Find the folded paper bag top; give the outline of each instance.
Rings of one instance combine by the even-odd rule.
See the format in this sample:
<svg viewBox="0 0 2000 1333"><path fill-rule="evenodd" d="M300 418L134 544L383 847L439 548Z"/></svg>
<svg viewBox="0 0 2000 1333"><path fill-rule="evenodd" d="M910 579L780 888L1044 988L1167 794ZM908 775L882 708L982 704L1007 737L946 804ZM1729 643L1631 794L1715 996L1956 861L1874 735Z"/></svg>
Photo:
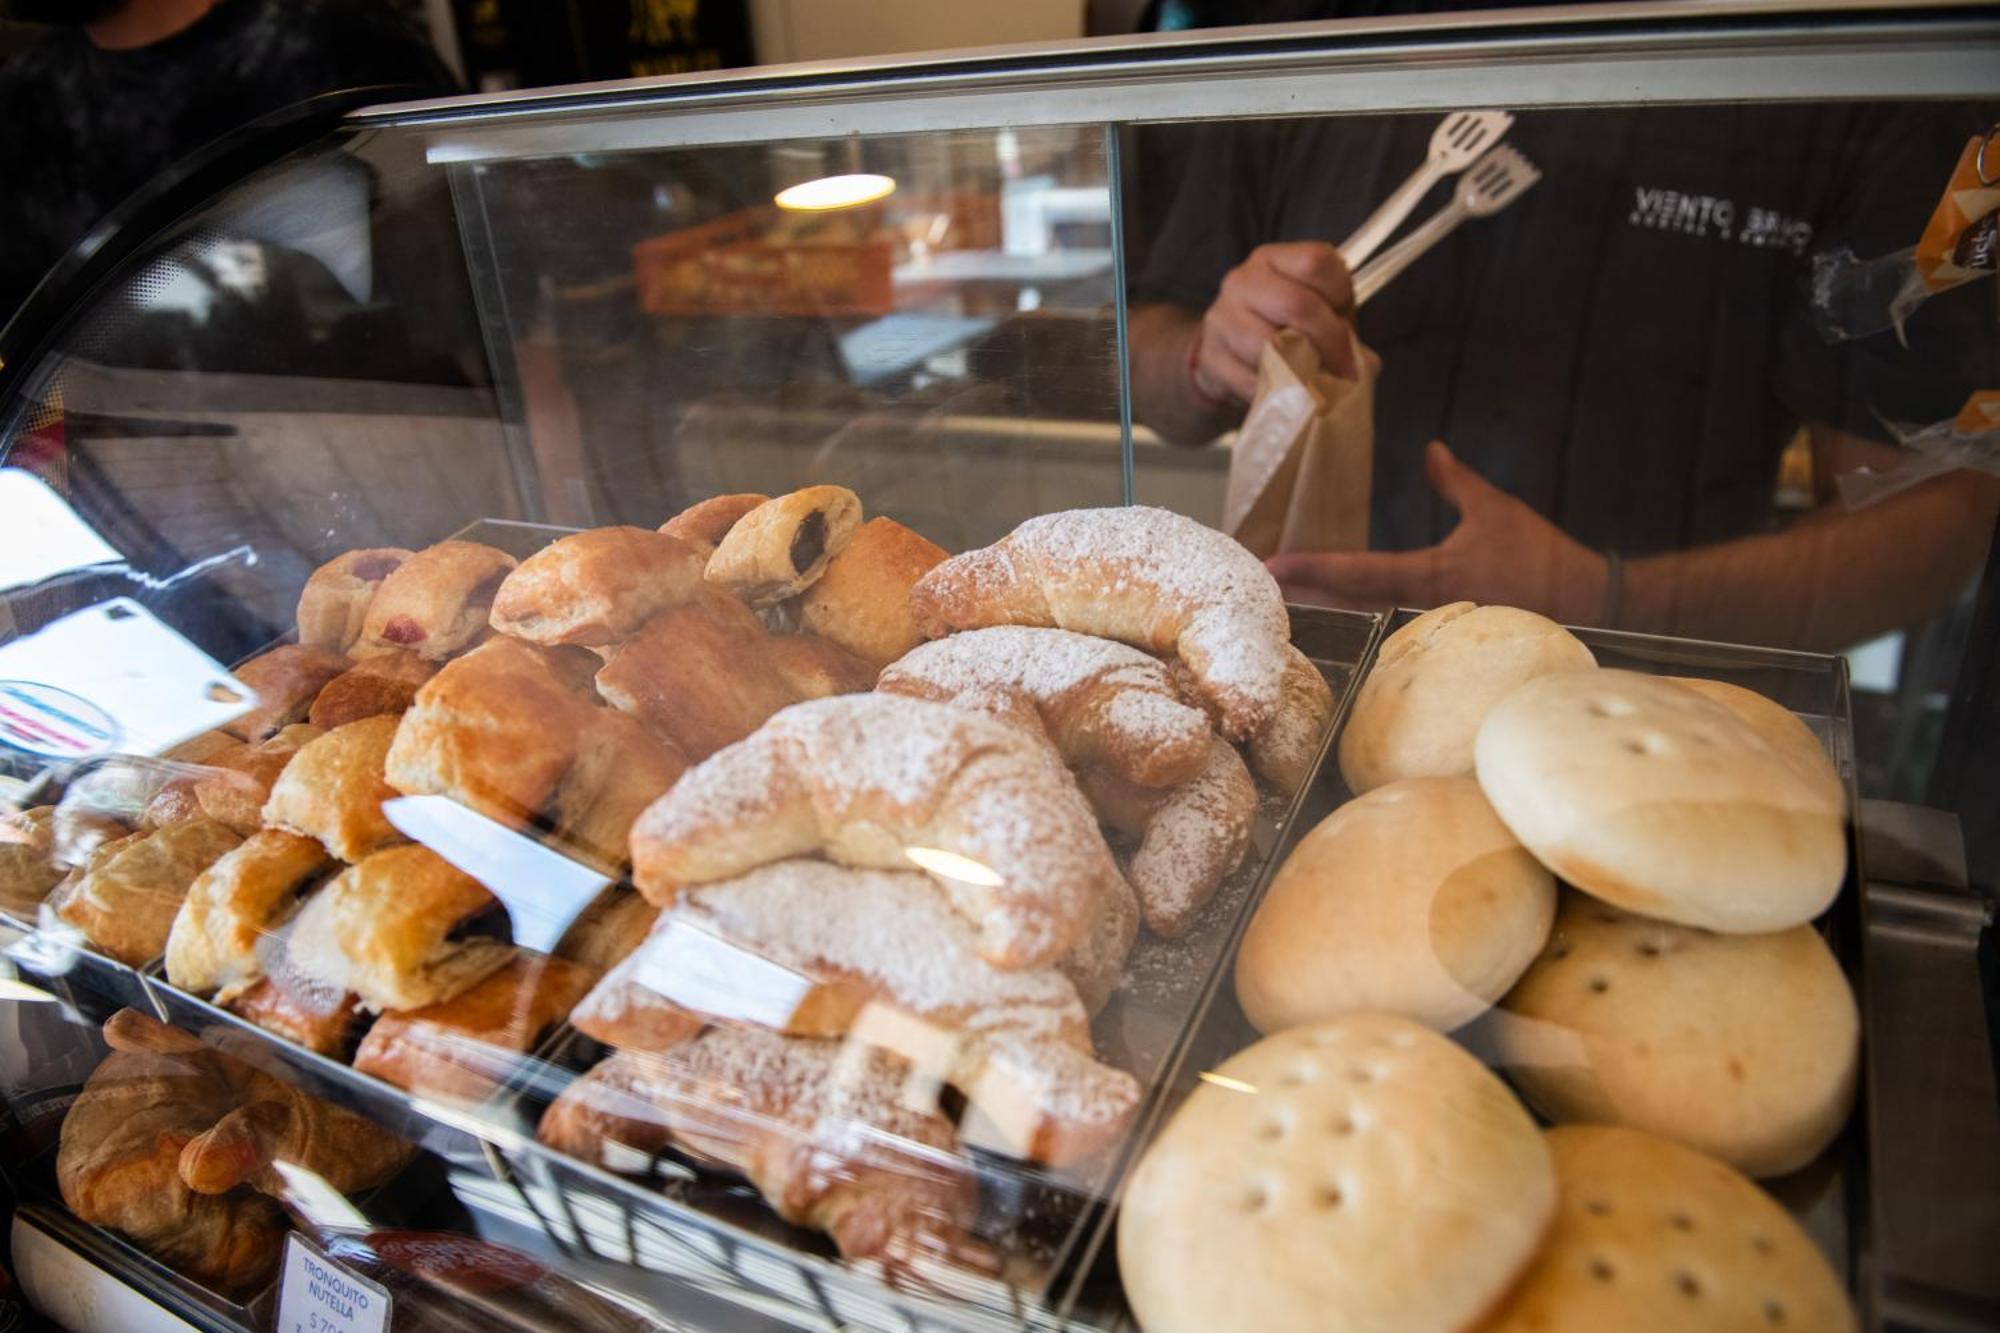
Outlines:
<svg viewBox="0 0 2000 1333"><path fill-rule="evenodd" d="M1359 379L1345 379L1324 368L1315 349L1303 335L1290 329L1279 332L1261 353L1256 393L1234 443L1223 514L1223 528L1259 557L1305 550L1359 550L1368 545L1374 428L1373 401L1380 359L1353 340L1353 361L1360 369Z"/></svg>

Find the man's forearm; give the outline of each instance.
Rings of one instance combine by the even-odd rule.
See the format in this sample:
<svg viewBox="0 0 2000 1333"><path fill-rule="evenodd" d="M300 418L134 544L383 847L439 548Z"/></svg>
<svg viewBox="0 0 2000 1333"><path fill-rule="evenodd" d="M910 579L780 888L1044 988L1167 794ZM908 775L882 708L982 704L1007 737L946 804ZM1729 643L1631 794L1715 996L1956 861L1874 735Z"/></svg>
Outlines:
<svg viewBox="0 0 2000 1333"><path fill-rule="evenodd" d="M1618 624L1620 628L1737 642L1751 642L1833 651L1932 616L1980 569L2000 506L2000 480L1977 473L1955 473L1923 483L1864 510L1817 513L1781 532L1628 562Z"/></svg>
<svg viewBox="0 0 2000 1333"><path fill-rule="evenodd" d="M1198 395L1187 372L1187 352L1202 325L1198 314L1172 304L1138 305L1131 310L1128 324L1134 416L1173 444L1203 445L1235 424L1235 413Z"/></svg>

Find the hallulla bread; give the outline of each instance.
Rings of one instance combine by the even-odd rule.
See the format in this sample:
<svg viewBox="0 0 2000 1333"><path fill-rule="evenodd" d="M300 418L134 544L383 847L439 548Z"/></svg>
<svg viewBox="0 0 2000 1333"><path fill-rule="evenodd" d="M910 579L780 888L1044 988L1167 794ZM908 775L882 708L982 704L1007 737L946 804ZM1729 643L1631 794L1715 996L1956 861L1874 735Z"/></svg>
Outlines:
<svg viewBox="0 0 2000 1333"><path fill-rule="evenodd" d="M1238 869L1249 846L1258 802L1256 787L1242 759L1230 744L1209 732L1207 765L1194 778L1173 788L1144 788L1101 770L1085 769L1079 776L1080 784L1103 821L1140 841L1124 865L1148 931L1171 938L1185 931L1230 873Z"/></svg>
<svg viewBox="0 0 2000 1333"><path fill-rule="evenodd" d="M793 596L817 582L831 559L842 551L861 523L862 505L852 491L833 485L815 485L773 498L739 518L720 540L706 567L706 579L754 607L769 606Z"/></svg>
<svg viewBox="0 0 2000 1333"><path fill-rule="evenodd" d="M608 525L559 538L515 567L500 585L491 605L490 622L496 630L542 644L609 645L630 636L650 617L666 607L688 600L702 587L703 557L696 549L665 533L634 527Z"/></svg>
<svg viewBox="0 0 2000 1333"><path fill-rule="evenodd" d="M801 627L848 649L879 670L923 642L910 607L910 591L923 575L949 557L947 551L909 528L880 515L862 524L847 545L830 560L823 575L799 598L798 611Z"/></svg>
<svg viewBox="0 0 2000 1333"><path fill-rule="evenodd" d="M892 695L863 694L799 704L780 713L753 735L698 765L640 818L632 834L635 883L648 898L664 905L684 888L737 875L773 861L820 852L844 864L889 869L925 865L979 930L981 955L1003 967L1039 967L1065 956L1095 918L1102 896L1115 891L1117 870L1090 810L1061 764L1040 742L979 713Z"/></svg>
<svg viewBox="0 0 2000 1333"><path fill-rule="evenodd" d="M331 650L343 654L350 652L363 634L368 609L378 588L414 552L401 548L370 548L347 551L317 568L303 586L297 608L298 640L301 645Z"/></svg>
<svg viewBox="0 0 2000 1333"><path fill-rule="evenodd" d="M1794 712L1761 693L1731 683L1695 677L1672 677L1668 678L1730 709L1793 765L1800 775L1822 791L1826 800L1846 805L1845 787L1826 750L1811 728Z"/></svg>
<svg viewBox="0 0 2000 1333"><path fill-rule="evenodd" d="M1449 1040L1410 1020L1359 1013L1268 1037L1227 1060L1197 1085L1142 1156L1117 1219L1117 1262L1132 1309L1148 1333L1242 1329L1271 1333L1473 1329L1530 1262L1556 1211L1556 1178L1542 1136L1503 1083Z"/></svg>
<svg viewBox="0 0 2000 1333"><path fill-rule="evenodd" d="M1190 668L1203 695L1217 706L1225 733L1238 741L1257 735L1274 719L1282 698L1289 624L1279 587L1260 562L1232 538L1178 514L1147 506L1066 511L1029 520L993 546L955 556L925 575L911 592L917 624L928 636L1004 624L1054 627L1120 640L1152 652L1177 655Z"/></svg>
<svg viewBox="0 0 2000 1333"><path fill-rule="evenodd" d="M571 1017L577 1028L611 1045L637 1049L668 1050L698 1032L702 1020L757 1024L800 1036L855 1036L895 1050L966 1094L994 1146L1037 1161L1069 1162L1114 1142L1135 1109L1140 1089L1130 1076L1094 1060L1086 1012L1072 983L1055 968L1001 969L979 956L977 935L929 878L915 872L861 870L801 858L761 867L738 878L691 889L664 910L646 943L612 970Z"/></svg>
<svg viewBox="0 0 2000 1333"><path fill-rule="evenodd" d="M1210 730L1205 713L1180 701L1169 674L1158 660L1118 642L1057 629L1001 626L954 635L919 646L884 670L876 685L881 691L976 709L1027 726L1051 741L1070 766L1101 765L1123 779L1148 787L1174 786L1194 779L1208 764Z"/></svg>
<svg viewBox="0 0 2000 1333"><path fill-rule="evenodd" d="M716 547L741 518L765 503L771 497L754 493L740 493L713 497L690 506L660 526L659 531L682 541L706 557L712 555Z"/></svg>
<svg viewBox="0 0 2000 1333"><path fill-rule="evenodd" d="M1723 935L1646 919L1572 892L1565 893L1548 946L1503 1001L1491 1024L1499 1059L1530 1104L1552 1120L1626 1125L1690 1144L1758 1177L1782 1174L1812 1161L1838 1133L1853 1102L1859 1067L1859 1016L1849 984L1823 939L1809 925L1761 935Z"/></svg>
<svg viewBox="0 0 2000 1333"><path fill-rule="evenodd" d="M913 1106L908 1064L886 1050L849 1051L841 1043L790 1038L754 1029L716 1029L666 1055L618 1051L566 1088L544 1114L537 1137L560 1152L615 1169L652 1158L671 1146L743 1173L784 1220L826 1232L848 1260L876 1259L899 1265L959 1254L976 1213L977 1191L970 1165L956 1151L950 1122L936 1111Z"/></svg>
<svg viewBox="0 0 2000 1333"><path fill-rule="evenodd" d="M1618 1328L1663 1333L1803 1329L1837 1333L1857 1327L1841 1282L1809 1235L1782 1206L1725 1164L1683 1146L1633 1130L1580 1125L1556 1127L1545 1135L1555 1165L1560 1199L1556 1222L1534 1263L1492 1317L1479 1325L1481 1333L1593 1333Z"/></svg>
<svg viewBox="0 0 2000 1333"><path fill-rule="evenodd" d="M1341 773L1356 794L1403 778L1470 775L1474 766L1473 743L1486 712L1519 685L1544 674L1595 667L1590 650L1553 620L1514 607L1456 602L1427 611L1385 639L1355 698L1338 746Z"/></svg>
<svg viewBox="0 0 2000 1333"><path fill-rule="evenodd" d="M480 543L452 540L426 548L407 559L383 580L370 601L361 636L352 650L358 657L393 648L405 648L433 662L457 655L487 631L491 602L501 583L516 563L512 556Z"/></svg>
<svg viewBox="0 0 2000 1333"><path fill-rule="evenodd" d="M1508 832L1471 778L1409 778L1377 788L1339 808L1303 838L1280 870L1246 930L1235 966L1236 994L1249 1020L1268 1033L1357 1011L1395 1012L1447 1032L1471 1020L1497 1002L1533 962L1549 935L1557 901L1554 879Z"/></svg>
<svg viewBox="0 0 2000 1333"><path fill-rule="evenodd" d="M1813 919L1834 900L1846 870L1844 803L1837 787L1773 745L1734 709L1672 680L1623 671L1602 670L1544 675L1519 687L1487 713L1475 746L1478 780L1499 816L1526 847L1562 879L1606 901L1645 915L1721 931L1747 933L1781 930Z"/></svg>

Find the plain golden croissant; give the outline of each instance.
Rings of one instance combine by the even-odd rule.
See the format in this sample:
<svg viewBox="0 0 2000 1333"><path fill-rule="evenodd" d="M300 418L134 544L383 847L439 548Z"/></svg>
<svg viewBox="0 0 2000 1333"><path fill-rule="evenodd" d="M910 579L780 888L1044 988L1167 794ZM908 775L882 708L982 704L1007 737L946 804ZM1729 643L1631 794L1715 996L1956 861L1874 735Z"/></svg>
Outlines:
<svg viewBox="0 0 2000 1333"><path fill-rule="evenodd" d="M892 695L862 694L809 702L783 710L755 733L698 765L640 817L632 832L635 883L650 901L665 905L684 887L729 878L772 861L818 853L844 864L897 870L917 864L933 872L957 909L978 928L981 956L1000 967L1040 967L1062 958L1096 919L1102 897L1115 892L1118 872L1091 812L1060 762L1038 741L979 713Z"/></svg>
<svg viewBox="0 0 2000 1333"><path fill-rule="evenodd" d="M1131 507L1064 511L1028 520L995 545L956 556L926 574L911 592L918 626L931 636L1001 624L1049 626L1115 639L1184 661L1233 740L1257 736L1278 712L1290 629L1281 591L1258 560L1228 536L1166 509Z"/></svg>
<svg viewBox="0 0 2000 1333"><path fill-rule="evenodd" d="M136 1049L122 1049L114 1042L113 1050L93 1072L64 1117L55 1172L64 1202L82 1221L121 1232L165 1264L199 1283L236 1294L263 1284L275 1267L286 1225L282 1210L270 1199L244 1190L213 1196L191 1190L178 1173L183 1147L235 1107L238 1093L222 1058L193 1042L193 1050L139 1044Z"/></svg>
<svg viewBox="0 0 2000 1333"><path fill-rule="evenodd" d="M1058 629L1000 626L958 634L920 646L886 668L876 682L879 690L977 709L1029 726L1048 737L1071 767L1099 764L1129 781L1148 787L1174 786L1192 779L1207 765L1210 728L1205 713L1182 702L1166 669L1159 661L1123 643Z"/></svg>

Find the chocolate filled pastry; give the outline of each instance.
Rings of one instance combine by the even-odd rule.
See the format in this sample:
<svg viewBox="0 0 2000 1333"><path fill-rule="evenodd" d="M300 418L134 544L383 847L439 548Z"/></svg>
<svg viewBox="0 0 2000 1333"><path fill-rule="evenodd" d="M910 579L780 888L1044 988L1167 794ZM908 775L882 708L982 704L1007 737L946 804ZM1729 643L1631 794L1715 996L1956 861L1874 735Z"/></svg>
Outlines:
<svg viewBox="0 0 2000 1333"><path fill-rule="evenodd" d="M851 490L833 485L810 486L767 501L739 519L719 543L705 570L709 582L724 588L753 608L784 601L811 586L824 572L829 561L842 550L860 525L863 506Z"/></svg>
<svg viewBox="0 0 2000 1333"><path fill-rule="evenodd" d="M799 626L851 651L879 670L923 642L910 607L910 591L924 574L948 558L948 551L888 517L878 516L862 524L844 548L830 560L823 575L798 599Z"/></svg>
<svg viewBox="0 0 2000 1333"><path fill-rule="evenodd" d="M713 497L694 504L660 526L659 531L680 540L699 551L706 559L740 519L768 501L769 496L753 493L740 493Z"/></svg>
<svg viewBox="0 0 2000 1333"><path fill-rule="evenodd" d="M0 908L19 916L32 916L41 902L64 876L67 868L55 861L55 841L56 807L42 806L0 815Z"/></svg>
<svg viewBox="0 0 2000 1333"><path fill-rule="evenodd" d="M691 760L699 760L750 734L770 716L799 698L768 652L770 637L754 614L729 595L713 590L656 616L618 649L596 676L597 691L610 705L633 715L674 744Z"/></svg>
<svg viewBox="0 0 2000 1333"><path fill-rule="evenodd" d="M1052 742L1070 766L1101 765L1127 781L1150 787L1176 786L1197 777L1208 764L1211 734L1207 714L1182 702L1166 668L1157 660L1125 644L1061 630L1008 626L967 632L922 645L883 671L877 686L883 691L976 709L1025 726Z"/></svg>
<svg viewBox="0 0 2000 1333"><path fill-rule="evenodd" d="M289 725L306 721L313 700L326 684L347 669L350 664L341 653L301 644L281 646L241 664L235 671L236 678L254 693L256 707L222 726L225 733L246 742L261 742Z"/></svg>
<svg viewBox="0 0 2000 1333"><path fill-rule="evenodd" d="M173 922L165 950L167 977L174 985L197 994L217 993L218 1003L225 1003L264 975L257 948L264 936L288 920L306 894L334 864L317 839L269 828L256 833L215 861L195 879Z"/></svg>
<svg viewBox="0 0 2000 1333"><path fill-rule="evenodd" d="M1263 565L1234 539L1179 514L1145 506L1065 511L1028 520L995 545L956 556L927 573L911 591L912 608L920 628L929 636L1005 624L1055 627L1122 641L1155 653L1175 655L1189 667L1204 698L1215 704L1225 734L1238 742L1259 734L1274 718L1282 701L1289 622L1279 587Z"/></svg>
<svg viewBox="0 0 2000 1333"><path fill-rule="evenodd" d="M287 1227L283 1212L273 1200L246 1190L211 1196L193 1191L181 1177L179 1167L182 1148L236 1108L239 1092L220 1057L208 1051L114 1050L92 1072L63 1118L55 1174L65 1204L80 1221L120 1232L165 1265L195 1282L232 1295L242 1295L265 1283L275 1270Z"/></svg>
<svg viewBox="0 0 2000 1333"><path fill-rule="evenodd" d="M312 703L307 720L317 728L328 730L363 718L386 714L399 715L409 707L419 689L437 672L438 666L407 650L399 649L365 658L326 684Z"/></svg>
<svg viewBox="0 0 2000 1333"><path fill-rule="evenodd" d="M802 858L763 867L736 879L691 890L664 911L646 943L612 970L571 1016L580 1031L623 1049L671 1050L709 1021L759 1025L798 1036L845 1037L895 1050L966 1094L988 1145L1040 1162L1072 1161L1114 1141L1135 1109L1140 1089L1130 1076L1095 1060L1085 1008L1071 982L1055 968L1002 969L979 956L977 934L928 877L911 871L856 870Z"/></svg>
<svg viewBox="0 0 2000 1333"><path fill-rule="evenodd" d="M379 851L347 869L305 903L287 934L290 965L324 986L355 993L366 1007L376 1010L414 1009L454 998L506 964L515 954L506 908L478 882L426 848L412 845Z"/></svg>
<svg viewBox="0 0 2000 1333"><path fill-rule="evenodd" d="M368 1020L357 996L344 990L312 984L306 979L293 977L280 981L266 975L224 1004L229 1011L262 1028L316 1053L342 1061L352 1052Z"/></svg>
<svg viewBox="0 0 2000 1333"><path fill-rule="evenodd" d="M575 758L579 737L586 733L598 710L570 687L548 651L503 635L452 662L420 690L411 708L403 716L387 755L385 772L388 783L403 794L440 794L500 821L520 825L542 813Z"/></svg>
<svg viewBox="0 0 2000 1333"><path fill-rule="evenodd" d="M402 548L370 548L349 551L323 564L312 573L302 590L297 609L298 643L348 654L362 635L369 607L381 583L414 553Z"/></svg>
<svg viewBox="0 0 2000 1333"><path fill-rule="evenodd" d="M162 954L179 908L197 876L242 840L237 834L213 820L196 820L148 832L135 833L100 845L52 894L50 900L58 917L78 928L96 950L130 966L139 967Z"/></svg>
<svg viewBox="0 0 2000 1333"><path fill-rule="evenodd" d="M1233 747L1211 733L1208 763L1199 776L1169 789L1143 788L1101 769L1080 773L1080 785L1104 822L1139 841L1124 865L1148 930L1165 938L1181 935L1229 875L1239 867L1248 849L1259 798L1246 766Z"/></svg>
<svg viewBox="0 0 2000 1333"><path fill-rule="evenodd" d="M771 861L818 853L848 865L897 870L920 864L933 871L961 913L980 928L980 954L1003 968L1043 966L1064 956L1096 918L1102 896L1115 891L1118 874L1095 820L1068 773L1041 742L979 713L892 695L859 694L801 704L783 711L753 735L697 766L640 817L632 836L636 885L653 901L665 904L684 887L729 878Z"/></svg>
<svg viewBox="0 0 2000 1333"><path fill-rule="evenodd" d="M298 723L253 746L232 740L226 749L210 752L201 769L165 783L146 805L140 823L155 828L206 818L223 824L241 836L247 836L263 825L263 808L275 783L298 751L320 734L318 728Z"/></svg>
<svg viewBox="0 0 2000 1333"><path fill-rule="evenodd" d="M354 1067L419 1095L480 1102L493 1094L517 1070L522 1060L589 990L595 975L572 963L523 951L504 967L452 999L418 1009L384 1013L370 1029L355 1056Z"/></svg>
<svg viewBox="0 0 2000 1333"><path fill-rule="evenodd" d="M359 657L394 648L405 648L428 660L439 661L465 650L488 628L490 608L498 588L517 562L506 553L478 543L452 540L429 547L408 558L382 581L369 606L362 635L352 651Z"/></svg>
<svg viewBox="0 0 2000 1333"><path fill-rule="evenodd" d="M596 976L602 974L635 950L648 934L661 909L627 888L613 886L600 893L572 922L555 951L555 956L574 963Z"/></svg>
<svg viewBox="0 0 2000 1333"><path fill-rule="evenodd" d="M551 840L571 854L616 878L629 863L629 831L641 812L680 779L688 763L676 748L656 737L640 721L609 708L592 710L587 729L579 739L577 759L563 777L545 811L555 828Z"/></svg>
<svg viewBox="0 0 2000 1333"><path fill-rule="evenodd" d="M382 715L346 724L312 740L300 750L275 783L262 815L268 826L318 839L332 856L347 862L356 861L385 846L405 840L384 814L381 804L397 794L384 777L385 760L400 723L396 716Z"/></svg>
<svg viewBox="0 0 2000 1333"><path fill-rule="evenodd" d="M560 1152L615 1169L673 1148L744 1174L782 1219L827 1233L847 1260L875 1259L892 1266L969 1258L966 1233L976 1217L977 1189L970 1165L956 1150L950 1122L934 1111L911 1109L908 1063L885 1051L847 1052L840 1043L789 1038L753 1030L714 1029L668 1056L617 1052L565 1089L544 1115L537 1137Z"/></svg>
<svg viewBox="0 0 2000 1333"><path fill-rule="evenodd" d="M505 578L493 600L490 622L496 630L545 645L606 646L628 637L656 612L689 599L703 586L703 554L672 536L639 527L614 526L587 530L558 539L520 564Z"/></svg>

